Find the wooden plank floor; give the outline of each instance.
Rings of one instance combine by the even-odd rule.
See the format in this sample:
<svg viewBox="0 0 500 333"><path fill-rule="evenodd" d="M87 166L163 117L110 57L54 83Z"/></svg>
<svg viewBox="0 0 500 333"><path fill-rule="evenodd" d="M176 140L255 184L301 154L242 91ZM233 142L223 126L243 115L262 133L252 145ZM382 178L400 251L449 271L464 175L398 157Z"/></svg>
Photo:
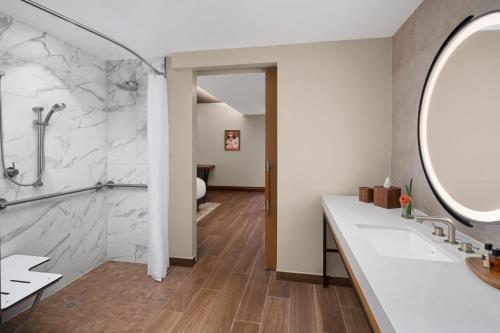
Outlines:
<svg viewBox="0 0 500 333"><path fill-rule="evenodd" d="M42 302L37 311L21 332L146 332L150 333L215 332L247 333L268 332L312 333L321 332L347 332L358 333L371 332L365 316L353 288L331 286L327 290L318 285L277 281L275 273L264 269L263 237L264 229L264 194L257 192L237 192L217 191L208 193L208 201L222 203L219 207L198 223L198 262L193 268L171 267L167 278L159 284L146 276L146 265L114 262L106 262ZM21 315L2 326L1 332L9 332Z"/></svg>

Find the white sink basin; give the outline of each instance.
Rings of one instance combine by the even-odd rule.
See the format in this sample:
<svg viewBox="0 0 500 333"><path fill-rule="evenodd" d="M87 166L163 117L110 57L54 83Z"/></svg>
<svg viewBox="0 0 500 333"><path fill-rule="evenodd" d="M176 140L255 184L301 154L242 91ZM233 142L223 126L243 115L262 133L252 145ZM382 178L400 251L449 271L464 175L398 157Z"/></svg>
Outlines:
<svg viewBox="0 0 500 333"><path fill-rule="evenodd" d="M392 257L433 261L452 262L457 261L433 245L431 241L427 240L419 234L410 228L393 226L391 227L357 224L358 226L365 234L371 244L380 255Z"/></svg>

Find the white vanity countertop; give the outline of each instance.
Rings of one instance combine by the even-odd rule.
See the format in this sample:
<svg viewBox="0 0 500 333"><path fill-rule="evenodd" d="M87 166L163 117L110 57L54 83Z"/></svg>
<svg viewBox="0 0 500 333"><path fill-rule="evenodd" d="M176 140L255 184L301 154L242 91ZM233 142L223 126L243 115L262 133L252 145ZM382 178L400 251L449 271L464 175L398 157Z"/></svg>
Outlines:
<svg viewBox="0 0 500 333"><path fill-rule="evenodd" d="M440 332L500 332L500 291L484 283L469 270L464 260L466 255L457 250L457 246L444 243L442 237L432 236L432 224L428 222L422 224L400 217L401 209L383 209L370 204L359 202L357 197L345 196L323 195L322 200L323 209L330 225L335 234L382 332ZM432 243L438 249L445 253L455 261L445 262L392 257L379 254L358 224L369 226L391 226L408 227ZM457 242L467 240L476 246L479 244L457 231Z"/></svg>

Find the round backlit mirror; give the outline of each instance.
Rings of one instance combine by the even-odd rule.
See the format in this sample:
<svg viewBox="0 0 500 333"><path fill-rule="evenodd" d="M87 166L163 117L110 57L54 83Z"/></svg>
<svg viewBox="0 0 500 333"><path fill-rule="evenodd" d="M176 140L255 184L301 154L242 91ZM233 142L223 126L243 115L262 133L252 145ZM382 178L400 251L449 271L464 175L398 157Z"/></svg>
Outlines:
<svg viewBox="0 0 500 333"><path fill-rule="evenodd" d="M418 127L419 150L426 177L436 197L452 216L466 224L470 222L500 223L500 12L492 12L475 18L469 17L453 31L439 51L429 71L421 97Z"/></svg>

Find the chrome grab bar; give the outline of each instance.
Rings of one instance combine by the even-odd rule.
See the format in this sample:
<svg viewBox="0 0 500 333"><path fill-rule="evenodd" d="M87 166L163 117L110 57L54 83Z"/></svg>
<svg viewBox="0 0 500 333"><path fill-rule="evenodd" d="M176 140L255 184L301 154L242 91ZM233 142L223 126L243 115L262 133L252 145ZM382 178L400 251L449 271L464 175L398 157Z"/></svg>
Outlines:
<svg viewBox="0 0 500 333"><path fill-rule="evenodd" d="M69 195L82 192L95 190L99 191L102 189L111 188L147 188L147 184L116 184L111 181L104 183L98 182L93 186L85 187L73 190L63 191L50 194L42 195L34 197L9 201L3 198L0 198L0 211L10 206L28 203L62 196Z"/></svg>

